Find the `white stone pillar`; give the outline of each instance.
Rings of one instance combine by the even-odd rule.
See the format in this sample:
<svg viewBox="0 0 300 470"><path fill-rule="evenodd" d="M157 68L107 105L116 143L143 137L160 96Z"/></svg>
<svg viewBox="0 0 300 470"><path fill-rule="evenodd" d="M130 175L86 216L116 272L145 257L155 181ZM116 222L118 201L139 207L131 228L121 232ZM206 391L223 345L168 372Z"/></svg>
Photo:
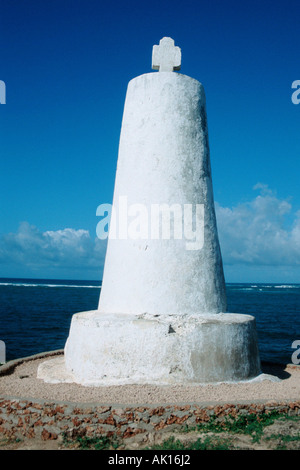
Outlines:
<svg viewBox="0 0 300 470"><path fill-rule="evenodd" d="M138 314L146 312L152 314L218 313L226 311L226 292L216 223L212 185L204 88L197 80L174 72L144 74L134 79L128 84L120 141L113 205L117 221L121 223L127 216L129 234L119 233L120 227L117 223L116 239L109 240L107 250L99 308L100 312ZM162 239L162 231L159 240L153 238L151 216L156 206L165 204L171 209L174 204L182 214L182 239L174 239L174 230L170 230L171 239ZM196 205L204 205L204 232L200 223L195 227L192 241L186 237L190 223L188 217L184 217L184 206L190 204L190 213L196 214ZM135 204L141 204L148 215L147 226L141 227L141 239L132 239L129 226L139 215L139 211L130 213Z"/></svg>
<svg viewBox="0 0 300 470"><path fill-rule="evenodd" d="M98 310L78 313L73 316L68 339L66 343L64 364L54 361L40 365L37 376L49 382L70 381L93 386L132 384L195 384L212 382L248 380L260 374L260 364L256 333L255 317L248 315L226 313L226 293L214 206L204 89L197 80L173 71L180 68L181 52L171 38L163 38L153 51L153 68L160 71L133 78L128 86L121 132L113 204L113 211ZM169 234L158 230L159 226L155 225L155 209L163 205L171 215L175 207L174 225L162 224L164 229L170 228ZM188 206L191 210L194 227L184 211Z"/></svg>

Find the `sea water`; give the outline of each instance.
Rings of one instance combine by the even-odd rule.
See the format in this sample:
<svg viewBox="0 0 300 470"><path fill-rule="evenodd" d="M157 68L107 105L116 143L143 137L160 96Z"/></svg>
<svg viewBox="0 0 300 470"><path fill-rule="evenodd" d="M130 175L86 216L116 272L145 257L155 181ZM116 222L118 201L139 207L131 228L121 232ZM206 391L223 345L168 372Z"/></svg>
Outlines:
<svg viewBox="0 0 300 470"><path fill-rule="evenodd" d="M97 309L101 286L101 282L93 281L80 281L29 279L14 279L0 278L0 340L5 343L7 361L57 349L63 349L68 336L72 315L78 312ZM259 284L251 283L247 284L227 283L228 312L249 314L254 316L256 320L260 356L262 361L287 364L292 362L292 355L296 349L292 346L295 341L300 341L300 284Z"/></svg>

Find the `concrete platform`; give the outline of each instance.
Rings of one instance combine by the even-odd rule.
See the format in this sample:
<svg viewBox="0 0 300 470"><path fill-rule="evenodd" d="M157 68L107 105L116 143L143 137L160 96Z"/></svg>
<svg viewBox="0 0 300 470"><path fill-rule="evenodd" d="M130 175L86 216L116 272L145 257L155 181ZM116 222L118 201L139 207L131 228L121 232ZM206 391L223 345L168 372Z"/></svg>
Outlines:
<svg viewBox="0 0 300 470"><path fill-rule="evenodd" d="M248 315L230 313L206 315L152 315L104 314L96 310L73 315L69 336L64 350L64 360L54 359L39 365L37 377L49 383L76 383L87 386L138 384L168 385L175 384L198 384L228 382L236 382L253 379L261 374L259 354L257 343L255 318Z"/></svg>

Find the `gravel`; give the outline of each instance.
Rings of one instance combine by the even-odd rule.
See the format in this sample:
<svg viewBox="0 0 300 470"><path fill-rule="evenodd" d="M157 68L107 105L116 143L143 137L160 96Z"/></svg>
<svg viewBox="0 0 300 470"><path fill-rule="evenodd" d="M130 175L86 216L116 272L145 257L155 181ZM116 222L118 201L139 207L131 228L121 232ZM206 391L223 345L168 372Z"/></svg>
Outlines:
<svg viewBox="0 0 300 470"><path fill-rule="evenodd" d="M138 385L107 386L99 387L87 387L72 383L49 384L37 378L37 369L39 364L54 355L61 355L63 352L56 352L46 353L22 359L8 363L0 368L0 397L5 398L18 398L44 400L59 402L85 403L134 405L145 404L186 404L195 403L206 404L210 403L265 402L296 401L300 399L300 367L292 364L286 365L262 364L262 373L271 374L275 380L270 380L270 375L262 376L260 380L241 383L228 383L200 385L174 385L170 386Z"/></svg>

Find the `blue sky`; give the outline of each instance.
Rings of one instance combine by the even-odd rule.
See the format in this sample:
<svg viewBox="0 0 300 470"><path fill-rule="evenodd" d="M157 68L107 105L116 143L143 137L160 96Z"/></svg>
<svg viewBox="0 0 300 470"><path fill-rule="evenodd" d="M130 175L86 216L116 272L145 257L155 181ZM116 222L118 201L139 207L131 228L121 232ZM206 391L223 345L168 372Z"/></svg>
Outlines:
<svg viewBox="0 0 300 470"><path fill-rule="evenodd" d="M106 244L96 239L96 210L99 204L110 203L112 199L123 108L128 81L138 75L151 72L152 46L165 36L171 36L182 51L181 73L194 77L205 86L214 192L226 280L230 282L300 282L300 131L300 106L292 103L292 82L300 79L299 51L300 39L299 1L177 0L129 1L75 0L0 0L0 34L1 46L0 77L6 84L6 105L0 105L0 277L33 277L101 280Z"/></svg>

